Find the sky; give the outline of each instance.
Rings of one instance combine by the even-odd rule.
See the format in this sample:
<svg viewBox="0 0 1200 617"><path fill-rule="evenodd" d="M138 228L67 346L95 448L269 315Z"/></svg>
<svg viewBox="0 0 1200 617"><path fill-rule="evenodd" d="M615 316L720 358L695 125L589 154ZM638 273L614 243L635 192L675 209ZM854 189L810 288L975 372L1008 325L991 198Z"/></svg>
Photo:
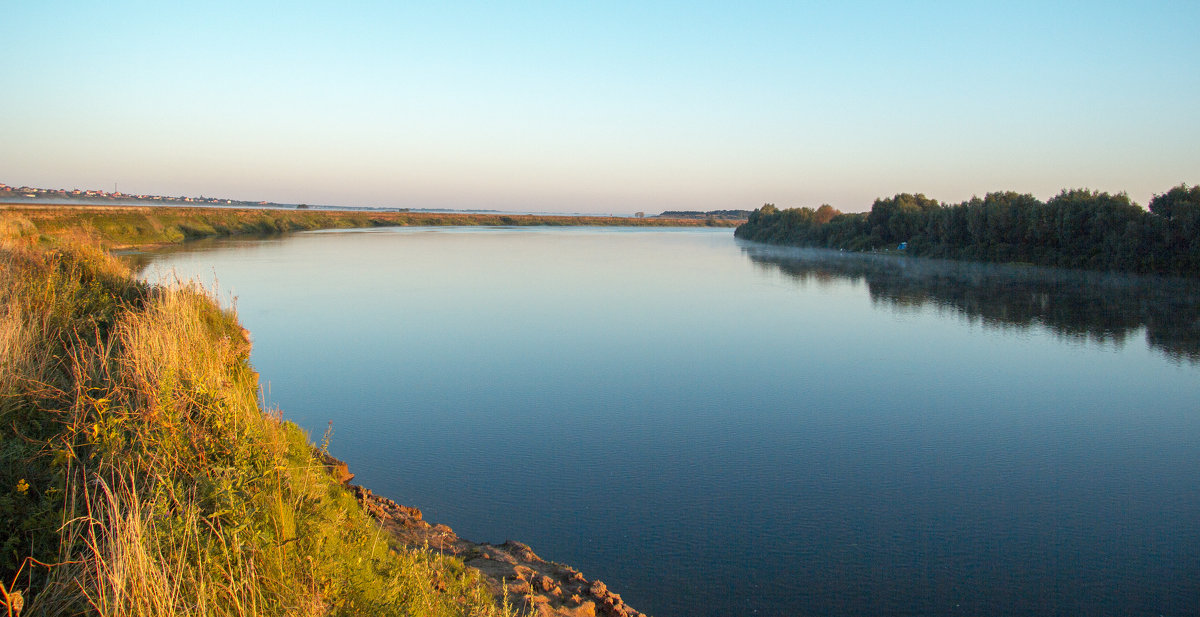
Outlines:
<svg viewBox="0 0 1200 617"><path fill-rule="evenodd" d="M6 23L0 44L0 182L49 188L74 188L332 205L619 213L832 205L843 211L866 211L875 198L913 191L954 203L993 191L1012 190L1046 199L1068 187L1127 193L1140 204L1178 184L1200 184L1200 2L499 2L72 2L0 0Z"/></svg>

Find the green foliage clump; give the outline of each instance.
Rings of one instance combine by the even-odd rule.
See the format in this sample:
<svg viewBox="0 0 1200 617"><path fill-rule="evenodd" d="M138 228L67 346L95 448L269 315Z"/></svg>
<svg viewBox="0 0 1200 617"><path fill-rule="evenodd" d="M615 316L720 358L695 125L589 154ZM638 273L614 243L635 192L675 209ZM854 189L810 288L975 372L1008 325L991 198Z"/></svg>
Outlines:
<svg viewBox="0 0 1200 617"><path fill-rule="evenodd" d="M1064 191L1044 203L1029 194L995 192L954 205L943 204L919 194L902 194L876 200L868 214L842 214L822 205L823 215L809 208L780 210L770 203L753 212L746 223L736 229L736 237L768 243L859 250L898 250L902 243L906 253L923 256L998 262L1018 262L1071 268L1200 277L1200 187L1182 185L1152 199L1148 212L1126 196L1080 189Z"/></svg>
<svg viewBox="0 0 1200 617"><path fill-rule="evenodd" d="M1161 253L1163 262L1162 267L1171 271L1188 272L1200 272L1200 185L1189 187L1181 184L1162 195L1157 195L1149 202L1149 210L1158 217L1159 223L1153 231L1157 233L1163 249Z"/></svg>

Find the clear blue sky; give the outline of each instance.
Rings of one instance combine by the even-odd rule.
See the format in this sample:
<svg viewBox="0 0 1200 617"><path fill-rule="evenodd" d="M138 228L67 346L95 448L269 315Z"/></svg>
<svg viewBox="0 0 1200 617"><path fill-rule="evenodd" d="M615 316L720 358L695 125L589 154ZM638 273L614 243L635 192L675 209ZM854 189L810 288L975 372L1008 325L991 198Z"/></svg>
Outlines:
<svg viewBox="0 0 1200 617"><path fill-rule="evenodd" d="M127 192L354 205L628 213L639 210L752 208L769 201L783 207L830 204L845 211L865 211L875 197L910 191L953 202L996 190L1014 190L1048 198L1066 186L1128 192L1139 204L1179 183L1200 181L1200 2L756 2L503 3L283 2L43 2L5 0L0 50L0 182L57 188L119 188Z"/></svg>

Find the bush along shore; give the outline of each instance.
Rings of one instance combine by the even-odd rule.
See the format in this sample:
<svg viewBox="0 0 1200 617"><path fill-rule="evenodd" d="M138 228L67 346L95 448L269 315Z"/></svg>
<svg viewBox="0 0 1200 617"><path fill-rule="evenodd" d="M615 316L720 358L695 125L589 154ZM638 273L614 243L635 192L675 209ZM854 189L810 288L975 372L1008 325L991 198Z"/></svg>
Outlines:
<svg viewBox="0 0 1200 617"><path fill-rule="evenodd" d="M861 251L891 251L920 256L978 261L1023 263L1080 269L1200 277L1200 186L1181 185L1153 198L1147 211L1125 196L1085 190L1065 190L1045 203L1028 194L998 192L957 204L944 204L920 194L902 194L876 200L869 212L844 214L830 207L779 209L769 203L754 211L734 233L739 238L767 243Z"/></svg>
<svg viewBox="0 0 1200 617"><path fill-rule="evenodd" d="M0 528L0 609L11 615L496 615L638 615L615 595L567 567L544 562L523 545L510 543L496 547L465 542L444 527L423 523L419 512L344 483L350 474L300 429L260 405L257 375L249 364L250 340L234 315L193 284L158 286L143 283L94 240L107 235L60 214L54 231L18 214L0 213Z"/></svg>

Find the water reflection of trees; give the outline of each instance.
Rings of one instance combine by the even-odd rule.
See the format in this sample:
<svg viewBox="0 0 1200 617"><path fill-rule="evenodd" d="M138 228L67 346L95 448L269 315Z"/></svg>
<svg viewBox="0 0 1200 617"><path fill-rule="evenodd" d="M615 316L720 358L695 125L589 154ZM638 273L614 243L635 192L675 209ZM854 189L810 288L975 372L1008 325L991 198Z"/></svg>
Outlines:
<svg viewBox="0 0 1200 617"><path fill-rule="evenodd" d="M1120 344L1140 328L1145 328L1148 345L1175 360L1200 364L1200 283L1182 280L1069 271L1055 269L958 262L863 254L815 249L796 249L741 243L743 252L760 268L777 271L798 282L827 286L833 279L865 283L873 304L902 311L932 308L953 312L988 327L1004 329L1043 327L1062 337Z"/></svg>

